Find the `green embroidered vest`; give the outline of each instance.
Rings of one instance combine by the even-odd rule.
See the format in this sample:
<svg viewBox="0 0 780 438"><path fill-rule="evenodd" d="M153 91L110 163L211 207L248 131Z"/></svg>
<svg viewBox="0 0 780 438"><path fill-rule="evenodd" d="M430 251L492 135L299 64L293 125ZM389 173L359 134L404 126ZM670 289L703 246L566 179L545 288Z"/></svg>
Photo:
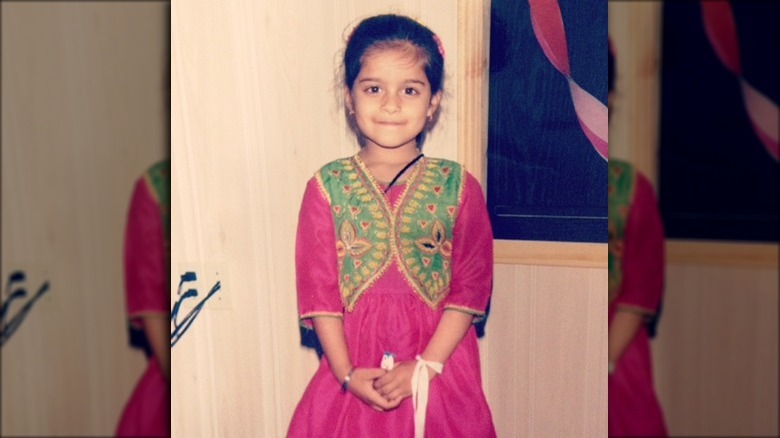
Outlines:
<svg viewBox="0 0 780 438"><path fill-rule="evenodd" d="M164 253L165 259L165 266L170 266L170 160L165 160L154 165L148 169L144 176L146 183L150 190L151 194L157 202L161 216L165 249ZM166 284L170 283L170 279Z"/></svg>
<svg viewBox="0 0 780 438"><path fill-rule="evenodd" d="M624 250L625 229L630 207L633 197L636 177L634 168L630 164L620 161L610 160L608 164L608 295L610 304L620 292L622 281L622 265Z"/></svg>
<svg viewBox="0 0 780 438"><path fill-rule="evenodd" d="M435 308L449 291L451 276L452 233L465 181L464 170L458 163L441 159L423 158L409 176L403 192L393 206L389 201L360 158L355 156L328 163L315 174L323 194L330 204L335 226L340 289L343 302L348 311L353 310L359 298L390 266L394 259L410 285L430 307Z"/></svg>

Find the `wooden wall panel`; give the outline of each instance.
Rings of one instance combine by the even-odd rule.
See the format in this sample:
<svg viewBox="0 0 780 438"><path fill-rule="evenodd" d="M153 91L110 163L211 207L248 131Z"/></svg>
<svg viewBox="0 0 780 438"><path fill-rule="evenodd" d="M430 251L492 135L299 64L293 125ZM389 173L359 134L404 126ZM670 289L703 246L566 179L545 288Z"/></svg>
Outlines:
<svg viewBox="0 0 780 438"><path fill-rule="evenodd" d="M658 129L659 81L661 29L660 24L662 2L652 1L638 1L629 3L617 2L609 2L609 31L616 54L616 66L615 99L610 117L609 135L610 139L610 157L619 157L633 163L646 175L653 185L657 183L655 175L657 155Z"/></svg>
<svg viewBox="0 0 780 438"><path fill-rule="evenodd" d="M498 436L519 436L542 437L565 436L606 436L606 408L607 400L605 363L606 359L606 269L523 265L496 265L493 297L483 345L485 353L483 378L496 422Z"/></svg>
<svg viewBox="0 0 780 438"><path fill-rule="evenodd" d="M665 409L670 432L680 436L776 436L778 432L778 302L778 272L774 269L748 269L740 267L670 265L668 271L666 295L659 336L653 346L656 381L661 401Z"/></svg>
<svg viewBox="0 0 780 438"><path fill-rule="evenodd" d="M151 164L164 156L167 144L163 93L167 36L165 3L2 2L2 267L3 301L7 300L6 282L11 271L22 269L27 275L28 300L47 279L52 287L34 306L2 351L2 436L109 435L114 432L118 417L146 363L143 353L128 348L125 313L122 256L125 217L134 180ZM14 317L27 300L11 303L8 318Z"/></svg>

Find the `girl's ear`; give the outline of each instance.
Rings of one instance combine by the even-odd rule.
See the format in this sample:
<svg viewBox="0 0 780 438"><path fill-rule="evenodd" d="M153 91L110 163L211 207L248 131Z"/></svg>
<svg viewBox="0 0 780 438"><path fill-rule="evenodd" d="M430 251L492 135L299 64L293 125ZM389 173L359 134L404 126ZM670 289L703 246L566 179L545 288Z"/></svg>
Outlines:
<svg viewBox="0 0 780 438"><path fill-rule="evenodd" d="M351 91L349 89L345 89L345 103L347 111L350 115L354 114L354 107L353 100L351 95Z"/></svg>
<svg viewBox="0 0 780 438"><path fill-rule="evenodd" d="M431 118L435 114L439 107L442 97L442 91L440 90L432 96L430 101L429 106L427 113L428 118Z"/></svg>

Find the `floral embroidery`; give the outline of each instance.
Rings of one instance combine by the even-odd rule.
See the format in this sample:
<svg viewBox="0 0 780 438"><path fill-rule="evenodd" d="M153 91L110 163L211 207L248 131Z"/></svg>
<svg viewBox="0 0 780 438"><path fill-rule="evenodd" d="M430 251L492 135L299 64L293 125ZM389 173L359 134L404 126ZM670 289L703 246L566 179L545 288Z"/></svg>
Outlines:
<svg viewBox="0 0 780 438"><path fill-rule="evenodd" d="M440 253L444 257L449 258L451 257L452 249L452 242L447 239L447 231L442 221L436 220L433 225L431 235L417 239L415 243L418 249L422 252L428 255L435 255Z"/></svg>
<svg viewBox="0 0 780 438"><path fill-rule="evenodd" d="M399 208L401 224L395 231L401 257L399 265L408 282L427 304L435 308L449 291L451 275L449 260L452 254L451 232L455 222L457 209L461 194L464 180L462 167L455 163L444 160L430 159L426 164L420 183L412 185L413 196L406 198Z"/></svg>
<svg viewBox="0 0 780 438"><path fill-rule="evenodd" d="M357 237L357 232L355 227L350 221L343 221L340 227L339 234L340 239L336 244L337 254L340 260L341 259L348 255L354 258L360 258L371 249L372 243L367 239Z"/></svg>
<svg viewBox="0 0 780 438"><path fill-rule="evenodd" d="M624 237L626 223L635 185L635 175L632 167L626 163L612 160L608 164L609 169L608 194L608 210L609 214L608 221L608 299L611 303L619 294L621 289L624 251Z"/></svg>
<svg viewBox="0 0 780 438"><path fill-rule="evenodd" d="M170 261L170 239L170 219L171 215L170 204L170 160L166 160L152 166L147 172L144 177L150 193L160 207L160 211L163 228L164 246L164 252L166 260Z"/></svg>
<svg viewBox="0 0 780 438"><path fill-rule="evenodd" d="M337 232L336 246L340 275L340 290L347 311L353 310L360 296L382 275L394 260L410 285L428 305L434 308L449 291L451 275L450 270L453 244L451 236L465 179L462 166L446 160L423 158L407 180L405 189L395 205L391 204L357 155L349 159L338 160L327 165L316 175L320 188L331 204Z"/></svg>

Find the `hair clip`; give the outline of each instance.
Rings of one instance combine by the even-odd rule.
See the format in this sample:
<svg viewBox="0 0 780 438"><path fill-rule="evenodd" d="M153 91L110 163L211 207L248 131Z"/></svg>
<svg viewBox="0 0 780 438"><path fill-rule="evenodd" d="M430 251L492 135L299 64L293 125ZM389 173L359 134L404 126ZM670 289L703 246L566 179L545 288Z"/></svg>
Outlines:
<svg viewBox="0 0 780 438"><path fill-rule="evenodd" d="M446 57L445 56L445 51L442 43L438 36L439 35L434 34L433 37L434 41L436 42L438 49L439 52L442 58Z"/></svg>

